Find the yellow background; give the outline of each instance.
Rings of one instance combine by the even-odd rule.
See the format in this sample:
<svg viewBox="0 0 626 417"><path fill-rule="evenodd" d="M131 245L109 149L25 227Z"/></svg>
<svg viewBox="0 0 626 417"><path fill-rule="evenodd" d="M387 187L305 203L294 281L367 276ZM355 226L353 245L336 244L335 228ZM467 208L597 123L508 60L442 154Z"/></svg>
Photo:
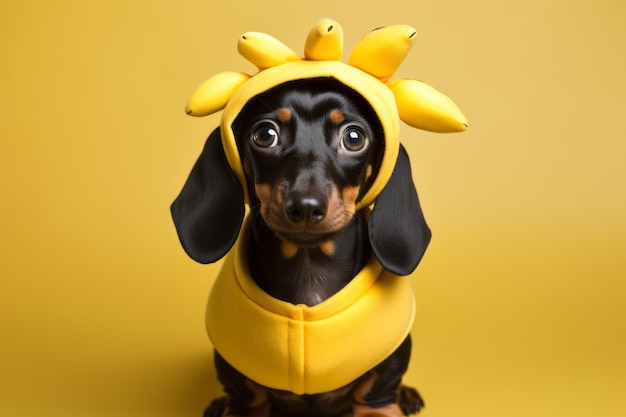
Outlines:
<svg viewBox="0 0 626 417"><path fill-rule="evenodd" d="M467 133L442 136L402 127L402 139L409 150L422 203L435 237L413 280L419 304L414 334L414 358L406 381L419 387L428 404L423 416L626 416L626 186L625 104L626 90L626 6L619 0L336 1L192 1L54 1L4 1L0 7L0 416L198 416L211 398L221 392L212 369L210 348L203 325L204 304L217 266L198 266L181 251L168 211L218 116L194 120L182 112L188 96L204 78L223 70L254 71L235 51L238 35L253 30L274 34L301 54L307 32L319 18L329 16L343 24L347 53L370 28L404 22L418 28L418 42L396 75L422 79L451 96L468 116L471 126Z"/></svg>

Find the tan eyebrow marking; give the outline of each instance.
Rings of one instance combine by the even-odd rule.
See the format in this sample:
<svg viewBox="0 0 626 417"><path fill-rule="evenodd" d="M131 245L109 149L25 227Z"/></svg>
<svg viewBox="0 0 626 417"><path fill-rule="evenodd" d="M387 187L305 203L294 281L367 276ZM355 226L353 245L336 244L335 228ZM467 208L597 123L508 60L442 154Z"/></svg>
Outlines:
<svg viewBox="0 0 626 417"><path fill-rule="evenodd" d="M281 108L276 111L276 115L279 121L283 123L288 123L291 119L292 117L292 113L290 109L286 108Z"/></svg>
<svg viewBox="0 0 626 417"><path fill-rule="evenodd" d="M346 118L344 114L339 110L335 109L330 112L330 118L331 122L337 125L338 125L343 122Z"/></svg>

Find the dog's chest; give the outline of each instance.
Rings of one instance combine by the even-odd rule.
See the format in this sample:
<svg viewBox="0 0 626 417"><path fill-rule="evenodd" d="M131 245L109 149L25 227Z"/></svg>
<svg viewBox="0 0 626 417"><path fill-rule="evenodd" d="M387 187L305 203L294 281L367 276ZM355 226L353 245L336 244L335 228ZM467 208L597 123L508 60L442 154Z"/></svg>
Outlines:
<svg viewBox="0 0 626 417"><path fill-rule="evenodd" d="M342 262L322 255L309 253L311 251L301 251L292 259L277 259L270 262L266 257L261 263L258 258L252 269L252 277L259 286L269 295L277 299L295 304L302 304L310 306L316 305L333 296L349 283L353 276L353 266L346 262Z"/></svg>
<svg viewBox="0 0 626 417"><path fill-rule="evenodd" d="M254 225L254 232L248 247L248 259L251 277L259 287L271 297L297 305L301 304L313 306L321 303L342 290L363 267L370 255L371 250L367 241L356 239L363 225L361 221L354 221L327 247L302 248L294 247L286 252L284 245L265 224Z"/></svg>

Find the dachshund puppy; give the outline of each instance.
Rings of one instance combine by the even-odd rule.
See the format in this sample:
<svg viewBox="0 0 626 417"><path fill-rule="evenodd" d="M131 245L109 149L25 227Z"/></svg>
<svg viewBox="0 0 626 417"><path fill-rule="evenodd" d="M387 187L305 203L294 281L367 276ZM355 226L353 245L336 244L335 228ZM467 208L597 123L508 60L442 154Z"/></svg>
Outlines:
<svg viewBox="0 0 626 417"><path fill-rule="evenodd" d="M376 200L374 208L357 209L358 202L375 178L384 150L383 130L371 107L359 94L333 79L320 78L287 82L259 95L247 103L234 122L233 129L246 178L251 233L247 245L250 275L257 285L273 298L297 305L315 306L327 300L348 285L373 254L385 270L406 276L416 268L431 237L412 180L408 156L402 147L390 180ZM396 416L416 413L425 405L416 390L400 384L408 365L412 344L408 336L393 353L372 369L341 388L330 392L298 395L288 391L264 387L237 370L216 350L215 365L227 395L213 402L204 416L337 416L350 412L357 416ZM203 263L213 262L223 257L237 240L244 214L244 190L229 168L217 129L208 139L204 150L172 208L175 225L184 248L193 259Z"/></svg>

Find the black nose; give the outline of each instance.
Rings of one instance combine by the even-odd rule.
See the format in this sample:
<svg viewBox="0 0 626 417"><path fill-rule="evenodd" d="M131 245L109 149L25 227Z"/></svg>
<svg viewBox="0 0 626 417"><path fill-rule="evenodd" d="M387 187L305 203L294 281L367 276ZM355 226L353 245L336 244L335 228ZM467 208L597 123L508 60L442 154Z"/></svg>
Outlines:
<svg viewBox="0 0 626 417"><path fill-rule="evenodd" d="M298 193L292 193L285 201L285 212L290 221L294 223L300 223L304 222L312 224L319 224L324 218L327 211L327 202L325 198L317 196L305 195L301 195Z"/></svg>

